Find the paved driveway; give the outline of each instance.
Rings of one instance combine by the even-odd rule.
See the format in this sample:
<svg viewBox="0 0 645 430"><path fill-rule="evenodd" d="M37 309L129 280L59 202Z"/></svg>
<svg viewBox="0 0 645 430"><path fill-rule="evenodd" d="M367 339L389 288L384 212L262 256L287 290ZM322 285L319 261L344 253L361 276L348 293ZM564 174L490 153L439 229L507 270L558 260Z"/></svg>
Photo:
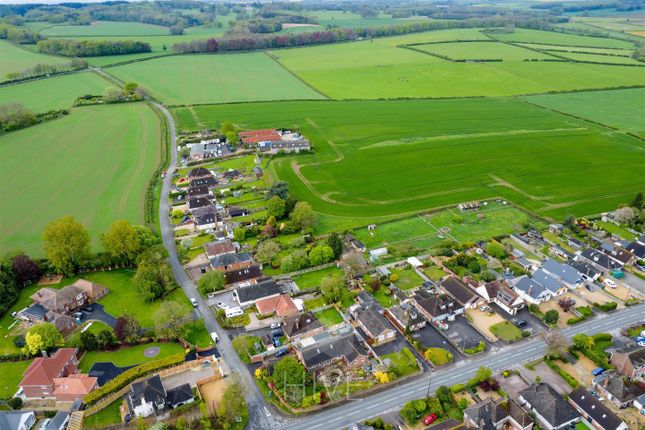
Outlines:
<svg viewBox="0 0 645 430"><path fill-rule="evenodd" d="M95 303L91 305L93 309L92 312L87 312L83 311L83 315L81 318L81 322L96 320L102 322L111 327L114 328L116 324L116 318L106 312L101 304Z"/></svg>
<svg viewBox="0 0 645 430"><path fill-rule="evenodd" d="M461 350L472 348L478 345L481 340L487 343L483 336L475 329L473 328L463 316L458 316L454 321L448 322L449 328L446 333L448 338Z"/></svg>
<svg viewBox="0 0 645 430"><path fill-rule="evenodd" d="M412 338L419 341L425 348L433 347L446 349L452 353L456 360L462 355L433 327L428 325L422 329L411 334Z"/></svg>
<svg viewBox="0 0 645 430"><path fill-rule="evenodd" d="M217 310L216 304L221 302L227 304L231 308L237 307L240 305L233 299L233 290L228 290L228 291L218 294L211 296L213 297L206 300L207 304Z"/></svg>
<svg viewBox="0 0 645 430"><path fill-rule="evenodd" d="M488 305L495 310L498 314L507 320L513 323L518 320L523 320L527 322L527 325L521 330L531 330L535 334L544 331L546 327L542 321L530 312L525 308L519 310L515 316L511 315L507 313L500 307L496 303L492 303Z"/></svg>

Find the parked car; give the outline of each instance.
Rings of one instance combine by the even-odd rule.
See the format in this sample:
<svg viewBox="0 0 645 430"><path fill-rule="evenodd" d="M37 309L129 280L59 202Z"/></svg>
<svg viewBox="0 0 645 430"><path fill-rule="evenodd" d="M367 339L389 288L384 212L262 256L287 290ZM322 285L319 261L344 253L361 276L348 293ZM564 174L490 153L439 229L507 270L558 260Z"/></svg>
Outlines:
<svg viewBox="0 0 645 430"><path fill-rule="evenodd" d="M492 310L489 306L485 305L484 306L480 306L479 310L482 312L491 312Z"/></svg>
<svg viewBox="0 0 645 430"><path fill-rule="evenodd" d="M92 306L88 306L84 308L83 311L89 313L93 312L93 308Z"/></svg>
<svg viewBox="0 0 645 430"><path fill-rule="evenodd" d="M190 298L189 300L193 307L198 307L198 303L196 299L194 298Z"/></svg>
<svg viewBox="0 0 645 430"><path fill-rule="evenodd" d="M213 341L217 343L219 340L217 333L213 332L211 333L210 334L210 335Z"/></svg>
<svg viewBox="0 0 645 430"><path fill-rule="evenodd" d="M279 322L274 322L276 323L272 323L270 326L271 329L276 329L281 327L281 323Z"/></svg>
<svg viewBox="0 0 645 430"><path fill-rule="evenodd" d="M282 345L280 339L278 337L274 337L273 340L273 344L275 348L276 346L276 348L281 346Z"/></svg>
<svg viewBox="0 0 645 430"><path fill-rule="evenodd" d="M280 337L284 335L283 331L280 329L275 329L277 330L273 330L271 334L273 338L277 337Z"/></svg>
<svg viewBox="0 0 645 430"><path fill-rule="evenodd" d="M601 367L597 367L599 368L596 368L592 371L592 375L595 376L601 375L601 374L605 372L605 369Z"/></svg>
<svg viewBox="0 0 645 430"><path fill-rule="evenodd" d="M216 305L217 308L225 310L229 309L229 305L225 303L221 302L218 302Z"/></svg>
<svg viewBox="0 0 645 430"><path fill-rule="evenodd" d="M436 421L438 417L435 413L431 413L431 414L426 416L424 419L424 425L429 425L435 421Z"/></svg>
<svg viewBox="0 0 645 430"><path fill-rule="evenodd" d="M613 280L606 278L602 281L603 283L603 284L611 288L617 288L617 285Z"/></svg>
<svg viewBox="0 0 645 430"><path fill-rule="evenodd" d="M286 355L289 351L289 349L287 348L286 348L279 350L275 355L275 357L280 357Z"/></svg>
<svg viewBox="0 0 645 430"><path fill-rule="evenodd" d="M525 320L520 319L515 322L515 324L518 328L522 328L527 326L527 321Z"/></svg>

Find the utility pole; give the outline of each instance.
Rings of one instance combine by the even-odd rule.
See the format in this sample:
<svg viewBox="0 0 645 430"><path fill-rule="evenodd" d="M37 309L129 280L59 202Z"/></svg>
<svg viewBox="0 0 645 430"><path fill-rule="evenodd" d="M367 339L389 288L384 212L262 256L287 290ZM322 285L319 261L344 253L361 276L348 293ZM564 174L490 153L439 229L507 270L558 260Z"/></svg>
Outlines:
<svg viewBox="0 0 645 430"><path fill-rule="evenodd" d="M433 370L431 367L430 370L428 380L428 384L426 398L429 398L430 396L431 387L432 375Z"/></svg>

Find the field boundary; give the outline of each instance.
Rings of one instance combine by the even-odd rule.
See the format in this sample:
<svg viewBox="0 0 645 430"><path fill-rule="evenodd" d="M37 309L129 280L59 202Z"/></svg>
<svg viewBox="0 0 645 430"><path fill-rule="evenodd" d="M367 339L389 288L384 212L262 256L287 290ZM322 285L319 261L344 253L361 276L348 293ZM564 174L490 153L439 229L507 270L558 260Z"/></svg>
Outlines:
<svg viewBox="0 0 645 430"><path fill-rule="evenodd" d="M294 72L288 68L274 56L268 51L263 51L266 56L267 56L279 66L306 86L322 96L326 99L331 100L331 97L315 87L310 83L306 81L299 76Z"/></svg>

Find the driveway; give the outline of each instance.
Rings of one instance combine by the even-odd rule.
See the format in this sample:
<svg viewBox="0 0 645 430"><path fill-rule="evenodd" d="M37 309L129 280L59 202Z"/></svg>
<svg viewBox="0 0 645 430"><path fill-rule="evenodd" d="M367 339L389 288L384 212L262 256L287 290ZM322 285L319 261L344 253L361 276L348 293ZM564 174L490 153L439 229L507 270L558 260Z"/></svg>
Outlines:
<svg viewBox="0 0 645 430"><path fill-rule="evenodd" d="M475 329L473 328L463 316L458 316L454 321L448 322L449 328L446 333L447 337L462 351L465 349L476 347L481 340L487 343L483 336Z"/></svg>
<svg viewBox="0 0 645 430"><path fill-rule="evenodd" d="M430 325L428 325L422 329L411 334L412 338L418 341L426 348L434 347L438 348L442 348L451 352L456 360L461 356L461 353L456 350L435 328Z"/></svg>
<svg viewBox="0 0 645 430"><path fill-rule="evenodd" d="M488 305L494 310L501 316L507 320L513 323L519 320L523 320L527 322L527 325L521 330L530 330L534 334L544 331L546 327L542 321L530 312L525 308L519 310L515 316L511 315L507 313L500 307L496 303L492 303Z"/></svg>
<svg viewBox="0 0 645 430"><path fill-rule="evenodd" d="M412 345L410 345L406 338L397 332L397 336L395 340L382 345L372 347L375 353L380 356L401 351L404 347L409 349L415 356L419 360L423 367L424 371L430 369L425 360Z"/></svg>
<svg viewBox="0 0 645 430"><path fill-rule="evenodd" d="M196 386L198 381L214 375L217 368L212 365L206 368L200 366L187 370L183 372L171 375L163 379L163 383L166 390L172 389L187 383L192 387Z"/></svg>
<svg viewBox="0 0 645 430"><path fill-rule="evenodd" d="M100 388L102 386L122 373L135 366L130 366L122 367L116 366L111 362L97 362L92 365L89 372L89 376L97 378L97 382Z"/></svg>
<svg viewBox="0 0 645 430"><path fill-rule="evenodd" d="M116 318L106 312L101 304L95 303L91 305L93 309L92 312L87 312L83 311L83 315L81 318L81 323L94 320L99 321L113 328L115 327L116 323Z"/></svg>
<svg viewBox="0 0 645 430"><path fill-rule="evenodd" d="M229 290L222 293L213 295L205 300L209 306L217 310L216 304L220 302L227 304L231 308L237 307L240 305L233 299L233 290Z"/></svg>

